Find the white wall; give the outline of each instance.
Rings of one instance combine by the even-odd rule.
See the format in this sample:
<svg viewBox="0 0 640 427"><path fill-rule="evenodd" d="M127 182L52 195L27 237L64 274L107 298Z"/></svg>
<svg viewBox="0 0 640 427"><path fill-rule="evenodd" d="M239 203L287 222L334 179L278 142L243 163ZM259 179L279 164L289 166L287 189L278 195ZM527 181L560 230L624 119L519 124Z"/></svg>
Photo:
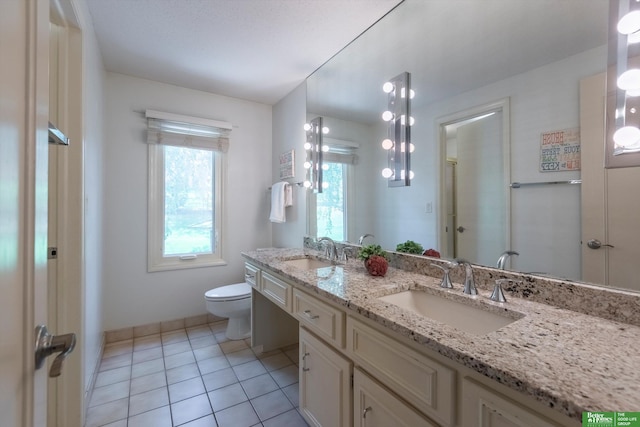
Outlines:
<svg viewBox="0 0 640 427"><path fill-rule="evenodd" d="M305 140L305 133L303 127L306 120L306 83L303 83L273 106L273 158L271 174L271 181L276 182L280 181L279 174L278 161L280 154L295 149L295 178L286 180L290 182L300 182L305 180L305 171L303 165L305 157L305 151L303 147ZM273 247L301 247L306 230L306 203L307 190L302 187L293 186L293 206L286 208L286 223L272 223Z"/></svg>
<svg viewBox="0 0 640 427"><path fill-rule="evenodd" d="M104 185L104 290L103 295L104 329L108 330L205 314L204 292L214 287L243 281L243 259L240 252L271 245L271 235L268 216L267 190L272 180L272 151L271 128L272 112L270 106L188 89L113 73L106 73L106 109L104 163L105 180ZM150 109L227 121L234 125L227 157L227 175L224 210L225 254L226 266L147 273L147 166L146 121L142 113L145 109Z"/></svg>
<svg viewBox="0 0 640 427"><path fill-rule="evenodd" d="M103 213L103 130L104 112L103 105L105 72L90 16L84 1L76 1L76 9L82 26L83 96L84 158L84 246L85 252L83 310L84 328L82 338L78 341L82 345L85 357L84 370L85 391L90 384L93 372L99 360L103 329L102 307L102 295L103 235L102 231Z"/></svg>

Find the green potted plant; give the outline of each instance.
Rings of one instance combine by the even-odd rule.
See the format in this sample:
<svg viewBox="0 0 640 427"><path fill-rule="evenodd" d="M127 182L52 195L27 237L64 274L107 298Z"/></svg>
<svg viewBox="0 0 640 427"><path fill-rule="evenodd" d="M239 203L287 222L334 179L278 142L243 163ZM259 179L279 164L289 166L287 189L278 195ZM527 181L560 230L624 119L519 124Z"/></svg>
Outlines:
<svg viewBox="0 0 640 427"><path fill-rule="evenodd" d="M424 249L421 244L415 242L411 240L407 240L406 242L398 244L395 251L405 253L423 255Z"/></svg>
<svg viewBox="0 0 640 427"><path fill-rule="evenodd" d="M387 255L380 245L374 244L362 246L358 254L358 258L364 261L365 267L371 276L385 276L388 268L388 264Z"/></svg>

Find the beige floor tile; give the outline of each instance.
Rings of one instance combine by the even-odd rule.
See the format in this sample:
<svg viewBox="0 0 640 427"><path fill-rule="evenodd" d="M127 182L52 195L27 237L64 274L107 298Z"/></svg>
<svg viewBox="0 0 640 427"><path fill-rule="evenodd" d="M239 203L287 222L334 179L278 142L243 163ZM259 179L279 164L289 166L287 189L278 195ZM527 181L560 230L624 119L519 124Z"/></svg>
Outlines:
<svg viewBox="0 0 640 427"><path fill-rule="evenodd" d="M238 405L233 406L216 413L216 418L219 427L250 427L259 423L260 421L252 406L249 402L245 402Z"/></svg>
<svg viewBox="0 0 640 427"><path fill-rule="evenodd" d="M122 341L109 344L106 345L102 357L105 358L116 356L132 352L133 350L133 338L128 340Z"/></svg>
<svg viewBox="0 0 640 427"><path fill-rule="evenodd" d="M111 357L103 358L100 365L99 372L131 365L132 361L132 353L127 353L125 354L119 355Z"/></svg>
<svg viewBox="0 0 640 427"><path fill-rule="evenodd" d="M171 403L175 403L201 394L205 393L205 390L201 376L169 385L169 397Z"/></svg>
<svg viewBox="0 0 640 427"><path fill-rule="evenodd" d="M197 349L217 344L217 342L214 337L214 336L210 334L211 335L206 335L200 336L193 338L190 337L190 342L191 346L194 350Z"/></svg>
<svg viewBox="0 0 640 427"><path fill-rule="evenodd" d="M308 424L304 420L297 410L294 409L286 412L275 417L264 421L263 424L264 427L308 427Z"/></svg>
<svg viewBox="0 0 640 427"><path fill-rule="evenodd" d="M257 360L255 360L250 362L234 366L233 365L233 369L237 377L241 381L254 377L267 373L267 372L263 365Z"/></svg>
<svg viewBox="0 0 640 427"><path fill-rule="evenodd" d="M247 349L249 348L245 342L241 340L236 340L232 341L231 340L220 343L220 346L223 352L226 354L234 352L238 352L238 351Z"/></svg>
<svg viewBox="0 0 640 427"><path fill-rule="evenodd" d="M210 391L230 385L239 382L235 374L231 368L227 368L203 375L202 377L206 390Z"/></svg>
<svg viewBox="0 0 640 427"><path fill-rule="evenodd" d="M277 390L250 400L251 404L259 417L262 421L269 419L295 408L294 407L289 400L281 390Z"/></svg>
<svg viewBox="0 0 640 427"><path fill-rule="evenodd" d="M213 334L211 330L208 325L200 325L202 326L198 326L191 328L186 329L189 339L194 339L200 337L206 336L210 336L213 337Z"/></svg>
<svg viewBox="0 0 640 427"><path fill-rule="evenodd" d="M139 363L132 365L132 378L135 378L147 375L152 373L164 371L165 367L164 360L162 359L155 359L148 361Z"/></svg>
<svg viewBox="0 0 640 427"><path fill-rule="evenodd" d="M282 388L298 382L298 367L294 365L290 365L290 366L277 370L269 372L274 379L278 385Z"/></svg>
<svg viewBox="0 0 640 427"><path fill-rule="evenodd" d="M103 371L98 373L94 387L97 388L116 383L130 379L131 373L131 366L124 366L124 367Z"/></svg>
<svg viewBox="0 0 640 427"><path fill-rule="evenodd" d="M89 407L101 405L109 402L125 398L129 396L129 389L130 381L124 381L96 388L93 391Z"/></svg>
<svg viewBox="0 0 640 427"><path fill-rule="evenodd" d="M188 340L163 345L163 352L165 357L175 354L186 352L192 350L191 346Z"/></svg>
<svg viewBox="0 0 640 427"><path fill-rule="evenodd" d="M278 389L278 385L269 374L265 374L242 381L241 380L241 385L249 399L254 398Z"/></svg>
<svg viewBox="0 0 640 427"><path fill-rule="evenodd" d="M176 330L168 332L162 332L162 339L163 345L171 344L188 340L188 336L185 330L181 329L182 330Z"/></svg>
<svg viewBox="0 0 640 427"><path fill-rule="evenodd" d="M112 423L107 424L101 427L127 427L128 421L127 419L123 419L123 420L116 421Z"/></svg>
<svg viewBox="0 0 640 427"><path fill-rule="evenodd" d="M219 357L215 357L203 360L197 362L201 374L206 374L223 369L230 367L230 365L226 357L222 356L217 356Z"/></svg>
<svg viewBox="0 0 640 427"><path fill-rule="evenodd" d="M208 346L194 349L193 352L195 357L197 361L204 360L210 358L219 356L223 356L224 354L218 344L214 344Z"/></svg>
<svg viewBox="0 0 640 427"><path fill-rule="evenodd" d="M138 414L169 405L169 400L166 386L131 396L129 400L129 415L130 417Z"/></svg>
<svg viewBox="0 0 640 427"><path fill-rule="evenodd" d="M202 417L211 414L212 412L211 406L208 398L206 394L203 394L175 403L171 405L171 412L174 425L179 425Z"/></svg>
<svg viewBox="0 0 640 427"><path fill-rule="evenodd" d="M192 364L183 365L179 367L167 370L166 372L167 380L168 384L172 384L196 377L200 377L200 372L196 363L190 363Z"/></svg>
<svg viewBox="0 0 640 427"><path fill-rule="evenodd" d="M288 398L293 405L294 407L298 408L299 406L299 382L290 385L282 388L282 390Z"/></svg>
<svg viewBox="0 0 640 427"><path fill-rule="evenodd" d="M259 359L265 368L269 371L280 369L293 364L289 357L285 354L280 351L272 356L265 357Z"/></svg>
<svg viewBox="0 0 640 427"><path fill-rule="evenodd" d="M185 326L185 324L184 319L178 319L170 321L162 322L161 323L161 330L163 333L168 332L179 330L184 330Z"/></svg>
<svg viewBox="0 0 640 427"><path fill-rule="evenodd" d="M192 351L190 349L189 351L175 354L169 356L165 356L164 361L166 369L170 369L187 364L193 363L196 361Z"/></svg>
<svg viewBox="0 0 640 427"><path fill-rule="evenodd" d="M85 427L99 427L119 420L126 419L128 414L128 399L126 398L104 404L89 408L86 420Z"/></svg>
<svg viewBox="0 0 640 427"><path fill-rule="evenodd" d="M160 408L159 408L133 416L129 418L128 427L172 427L171 416L171 412L169 406L165 406Z"/></svg>
<svg viewBox="0 0 640 427"><path fill-rule="evenodd" d="M210 403L215 413L226 408L239 404L248 400L248 398L240 384L236 383L225 387L214 390L208 393Z"/></svg>
<svg viewBox="0 0 640 427"><path fill-rule="evenodd" d="M133 352L133 362L134 364L161 358L163 357L163 350L161 346L151 348L147 349Z"/></svg>
<svg viewBox="0 0 640 427"><path fill-rule="evenodd" d="M250 348L226 354L227 359L232 366L241 364L256 360L257 360L256 356Z"/></svg>
<svg viewBox="0 0 640 427"><path fill-rule="evenodd" d="M182 425L179 427L217 427L217 424L215 419L213 415L207 415L207 416L200 418Z"/></svg>
<svg viewBox="0 0 640 427"><path fill-rule="evenodd" d="M154 334L154 335L138 338L134 338L134 351L146 350L151 348L160 347L162 343L160 334Z"/></svg>
<svg viewBox="0 0 640 427"><path fill-rule="evenodd" d="M223 333L226 331L227 325L227 321L221 321L219 322L209 323L209 327L213 334Z"/></svg>
<svg viewBox="0 0 640 427"><path fill-rule="evenodd" d="M139 377L132 379L131 382L130 394L133 395L151 390L158 388L167 386L166 375L164 371L160 371L152 374Z"/></svg>

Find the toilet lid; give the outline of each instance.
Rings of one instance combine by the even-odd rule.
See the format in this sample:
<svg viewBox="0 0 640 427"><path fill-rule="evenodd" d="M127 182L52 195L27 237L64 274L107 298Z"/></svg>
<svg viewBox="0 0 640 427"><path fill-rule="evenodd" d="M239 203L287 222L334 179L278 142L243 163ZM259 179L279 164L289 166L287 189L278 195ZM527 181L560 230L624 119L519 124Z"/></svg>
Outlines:
<svg viewBox="0 0 640 427"><path fill-rule="evenodd" d="M236 284L228 285L216 288L210 290L205 293L205 299L213 301L229 301L247 298L251 296L251 286L246 283L238 283Z"/></svg>

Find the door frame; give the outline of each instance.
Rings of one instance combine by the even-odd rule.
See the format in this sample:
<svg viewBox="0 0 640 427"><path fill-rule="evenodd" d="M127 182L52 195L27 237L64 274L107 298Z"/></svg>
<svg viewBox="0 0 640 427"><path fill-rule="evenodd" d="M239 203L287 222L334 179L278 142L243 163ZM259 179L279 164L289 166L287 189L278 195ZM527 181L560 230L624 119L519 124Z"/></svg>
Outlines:
<svg viewBox="0 0 640 427"><path fill-rule="evenodd" d="M439 194L439 205L437 223L437 237L441 251L447 247L447 238L446 183L446 126L475 117L497 111L502 111L502 130L503 168L504 172L503 183L505 191L505 216L506 220L505 247L511 248L511 197L509 189L511 184L510 151L510 98L506 97L495 101L473 107L436 118L435 122L436 138L438 142Z"/></svg>

